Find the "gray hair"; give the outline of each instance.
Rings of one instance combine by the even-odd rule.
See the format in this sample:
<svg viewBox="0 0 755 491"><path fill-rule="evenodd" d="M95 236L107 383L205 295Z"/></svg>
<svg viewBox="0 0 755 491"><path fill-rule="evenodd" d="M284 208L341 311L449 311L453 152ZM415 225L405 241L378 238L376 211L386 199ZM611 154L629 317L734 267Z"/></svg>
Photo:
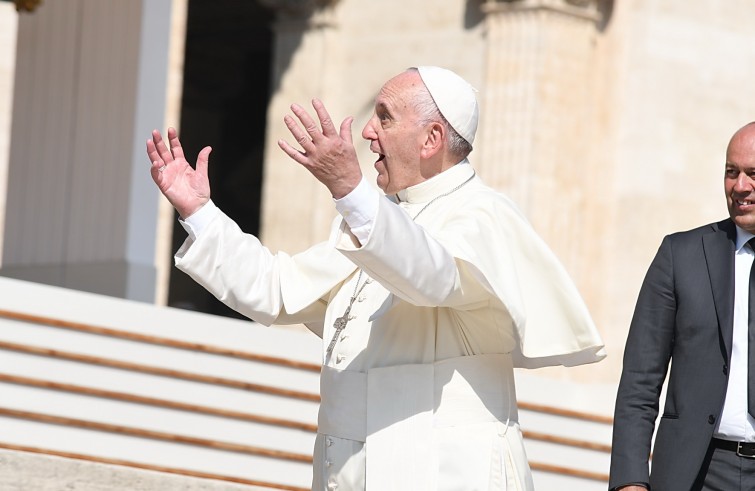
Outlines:
<svg viewBox="0 0 755 491"><path fill-rule="evenodd" d="M449 149L452 153L460 158L465 158L471 152L473 148L471 144L457 133L457 131L452 127L441 113L426 86L423 85L416 90L413 96L412 102L418 114L418 124L423 125L429 124L435 122L441 123L447 130L447 138ZM412 68L408 70L418 72L416 68Z"/></svg>

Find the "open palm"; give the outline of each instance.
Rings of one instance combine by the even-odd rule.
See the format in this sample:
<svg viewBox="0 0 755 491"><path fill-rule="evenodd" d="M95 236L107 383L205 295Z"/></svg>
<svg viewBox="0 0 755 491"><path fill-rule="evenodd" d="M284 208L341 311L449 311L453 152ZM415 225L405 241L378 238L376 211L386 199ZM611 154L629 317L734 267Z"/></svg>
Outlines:
<svg viewBox="0 0 755 491"><path fill-rule="evenodd" d="M191 167L185 157L175 129L169 127L168 134L169 147L164 141L161 134L158 130L153 130L151 139L147 139L147 153L152 163L151 170L151 176L163 194L176 209L182 218L186 218L201 208L210 198L210 187L207 169L211 147L205 147L199 152L195 170Z"/></svg>

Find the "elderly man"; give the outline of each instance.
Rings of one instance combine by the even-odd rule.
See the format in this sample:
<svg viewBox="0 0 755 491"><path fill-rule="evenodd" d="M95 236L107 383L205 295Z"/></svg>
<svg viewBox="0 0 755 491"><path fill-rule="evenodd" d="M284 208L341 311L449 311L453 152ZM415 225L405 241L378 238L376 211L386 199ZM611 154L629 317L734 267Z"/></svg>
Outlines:
<svg viewBox="0 0 755 491"><path fill-rule="evenodd" d="M602 359L602 343L583 303L560 264L511 203L481 182L466 158L471 149L479 117L474 88L454 73L438 67L411 68L388 81L377 95L374 114L361 133L377 156L378 192L363 179L351 136L351 117L336 128L321 101L312 102L319 124L298 104L284 121L302 150L280 140L282 150L312 173L332 193L339 214L328 241L297 255L271 254L254 236L246 235L210 201L207 169L210 148L200 151L195 172L187 163L174 130L168 130L168 146L156 130L147 144L153 180L176 208L190 236L176 255L176 265L231 307L263 324L303 323L323 339L322 397L315 448L313 490L531 490L533 486L518 424L513 366L575 365Z"/></svg>

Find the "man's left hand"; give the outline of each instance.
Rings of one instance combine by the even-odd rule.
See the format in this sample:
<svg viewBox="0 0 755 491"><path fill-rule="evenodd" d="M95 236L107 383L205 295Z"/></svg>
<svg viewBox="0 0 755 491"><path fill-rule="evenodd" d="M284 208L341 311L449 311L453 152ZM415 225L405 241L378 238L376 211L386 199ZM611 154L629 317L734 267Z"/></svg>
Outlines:
<svg viewBox="0 0 755 491"><path fill-rule="evenodd" d="M284 117L284 122L303 151L296 149L283 140L278 140L278 145L286 154L306 168L321 182L327 187L335 199L339 199L347 195L358 185L363 177L352 141L351 126L354 118L348 117L340 124L340 131L337 131L321 100L314 99L312 103L319 120L320 127L300 105L292 104L291 109L303 126L304 131L290 114Z"/></svg>

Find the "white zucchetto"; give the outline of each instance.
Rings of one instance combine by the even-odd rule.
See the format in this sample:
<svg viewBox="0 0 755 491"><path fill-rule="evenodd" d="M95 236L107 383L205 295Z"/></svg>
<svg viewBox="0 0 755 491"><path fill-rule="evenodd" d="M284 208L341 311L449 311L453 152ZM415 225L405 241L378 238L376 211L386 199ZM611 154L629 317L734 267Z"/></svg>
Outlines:
<svg viewBox="0 0 755 491"><path fill-rule="evenodd" d="M436 66L421 66L417 68L419 74L441 113L455 131L471 145L474 140L479 118L479 110L474 88L464 79L452 71Z"/></svg>

